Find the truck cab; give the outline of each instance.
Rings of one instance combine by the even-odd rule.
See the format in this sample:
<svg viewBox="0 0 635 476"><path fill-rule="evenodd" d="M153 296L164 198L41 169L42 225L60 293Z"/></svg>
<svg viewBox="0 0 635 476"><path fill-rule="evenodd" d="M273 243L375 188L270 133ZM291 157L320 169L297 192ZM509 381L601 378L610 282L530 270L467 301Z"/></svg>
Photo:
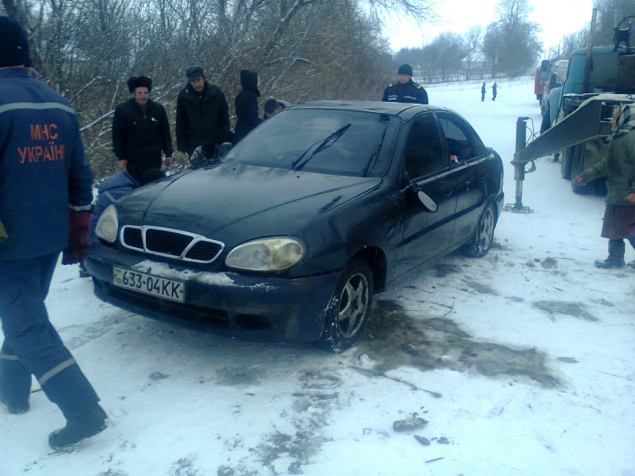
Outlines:
<svg viewBox="0 0 635 476"><path fill-rule="evenodd" d="M632 49L627 47L618 47L600 46L592 48L591 67L585 84L585 74L587 66L587 48L581 48L574 51L571 55L565 81L562 86L562 98L559 117L564 117L577 108L588 98L603 93L631 94L635 92L635 56Z"/></svg>

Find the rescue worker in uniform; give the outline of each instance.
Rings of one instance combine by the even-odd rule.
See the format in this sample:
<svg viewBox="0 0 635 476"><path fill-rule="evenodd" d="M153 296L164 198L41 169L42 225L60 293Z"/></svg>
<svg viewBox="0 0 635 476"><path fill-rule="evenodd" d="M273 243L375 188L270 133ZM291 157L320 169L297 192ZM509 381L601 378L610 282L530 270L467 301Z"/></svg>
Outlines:
<svg viewBox="0 0 635 476"><path fill-rule="evenodd" d="M20 414L29 411L32 375L36 377L46 397L60 408L67 422L66 426L49 434L49 444L54 449L66 448L107 428L107 418L95 391L51 323L44 304L60 252L64 250L62 264L77 264L87 255L88 245L86 237L92 201L92 173L85 156L76 114L70 103L31 75L31 62L27 35L20 25L11 18L4 16L0 18L0 218L6 227L8 238L0 244L0 316L4 338L0 354L0 400L12 414Z"/></svg>
<svg viewBox="0 0 635 476"><path fill-rule="evenodd" d="M390 84L385 90L383 96L382 101L387 102L400 102L411 103L428 104L428 96L426 90L420 85L412 81L412 67L408 64L402 64L398 69L398 83Z"/></svg>

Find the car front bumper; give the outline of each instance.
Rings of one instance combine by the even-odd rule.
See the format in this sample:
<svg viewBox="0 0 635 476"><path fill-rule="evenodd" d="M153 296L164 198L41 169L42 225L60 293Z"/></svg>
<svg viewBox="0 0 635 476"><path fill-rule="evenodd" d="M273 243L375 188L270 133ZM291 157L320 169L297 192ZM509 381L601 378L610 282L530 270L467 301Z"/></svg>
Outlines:
<svg viewBox="0 0 635 476"><path fill-rule="evenodd" d="M182 270L139 256L125 254L100 244L94 244L86 261L86 268L93 277L95 294L102 300L126 310L158 320L192 325L247 339L308 342L317 340L322 335L326 310L340 276L339 271L316 276L292 279L230 273L200 272L196 270ZM185 282L185 303L180 303L118 287L113 284L113 266L147 272L153 275Z"/></svg>

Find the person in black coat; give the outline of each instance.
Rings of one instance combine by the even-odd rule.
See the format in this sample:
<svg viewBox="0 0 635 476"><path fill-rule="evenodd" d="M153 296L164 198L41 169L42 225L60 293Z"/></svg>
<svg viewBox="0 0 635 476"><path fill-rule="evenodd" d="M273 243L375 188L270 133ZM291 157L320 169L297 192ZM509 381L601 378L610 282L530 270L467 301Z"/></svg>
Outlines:
<svg viewBox="0 0 635 476"><path fill-rule="evenodd" d="M188 85L180 91L177 99L176 120L176 132L177 150L192 155L195 149L203 144L212 142L217 146L218 137L225 136L230 129L230 122L227 101L221 89L205 80L203 69L199 65L187 69L186 74L188 81Z"/></svg>
<svg viewBox="0 0 635 476"><path fill-rule="evenodd" d="M242 91L235 97L235 110L237 118L236 126L234 132L235 140L239 141L258 125L261 121L258 115L258 98L260 95L258 88L258 78L257 73L246 70L240 70L240 77Z"/></svg>
<svg viewBox="0 0 635 476"><path fill-rule="evenodd" d="M412 67L408 64L403 64L398 69L398 83L390 84L385 90L383 96L382 101L387 102L402 102L411 103L428 104L428 96L426 90L420 85L412 81Z"/></svg>
<svg viewBox="0 0 635 476"><path fill-rule="evenodd" d="M149 99L149 94L152 88L152 82L150 78L143 76L129 78L128 83L129 91L134 97L119 105L115 110L112 127L112 139L114 152L122 169L126 170L138 180L145 171L151 169L160 169L162 165L162 151L165 155L165 165L169 167L172 163L173 148L169 124L165 108L161 105Z"/></svg>

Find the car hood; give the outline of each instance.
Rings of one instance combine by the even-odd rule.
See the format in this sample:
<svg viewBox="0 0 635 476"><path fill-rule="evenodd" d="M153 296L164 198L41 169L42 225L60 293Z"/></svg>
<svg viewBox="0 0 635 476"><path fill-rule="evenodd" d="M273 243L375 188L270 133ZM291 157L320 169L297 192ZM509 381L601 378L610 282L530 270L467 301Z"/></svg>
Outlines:
<svg viewBox="0 0 635 476"><path fill-rule="evenodd" d="M212 239L218 239L229 244L261 236L298 234L307 224L315 221L357 196L366 192L379 185L381 178L340 176L243 165L222 164L216 167L184 173L171 180L157 183L138 190L118 204L122 224L130 223L152 225L178 229L200 234Z"/></svg>

